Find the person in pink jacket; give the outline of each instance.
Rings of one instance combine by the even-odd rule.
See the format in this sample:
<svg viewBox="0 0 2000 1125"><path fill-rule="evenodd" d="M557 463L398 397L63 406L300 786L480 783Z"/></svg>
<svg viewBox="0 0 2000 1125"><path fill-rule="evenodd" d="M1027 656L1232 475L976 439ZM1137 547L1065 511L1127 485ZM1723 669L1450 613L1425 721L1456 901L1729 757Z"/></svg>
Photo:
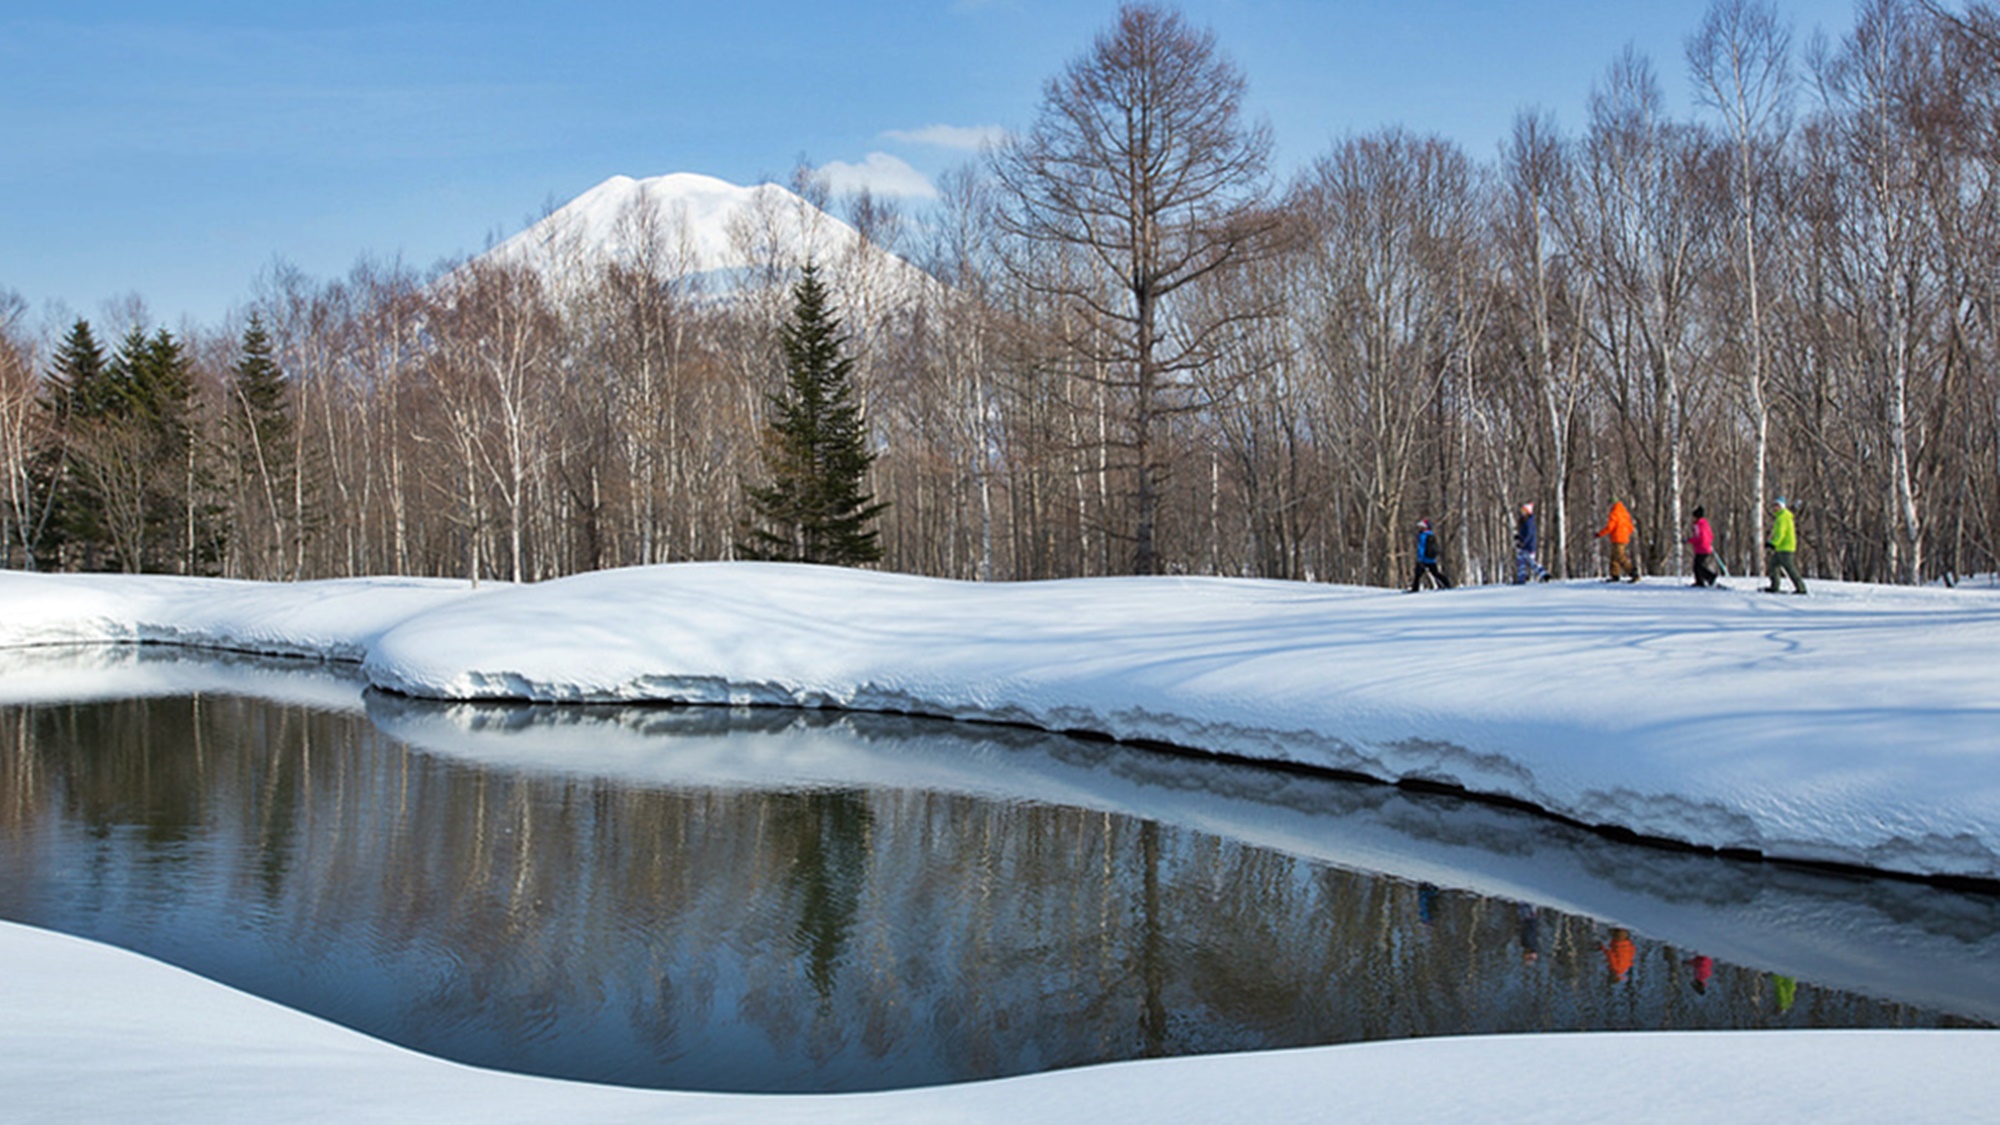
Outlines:
<svg viewBox="0 0 2000 1125"><path fill-rule="evenodd" d="M1719 572L1715 565L1712 528L1705 517L1705 508L1698 506L1694 509L1694 521L1691 534L1684 540L1693 552L1694 587L1711 587L1717 584Z"/></svg>

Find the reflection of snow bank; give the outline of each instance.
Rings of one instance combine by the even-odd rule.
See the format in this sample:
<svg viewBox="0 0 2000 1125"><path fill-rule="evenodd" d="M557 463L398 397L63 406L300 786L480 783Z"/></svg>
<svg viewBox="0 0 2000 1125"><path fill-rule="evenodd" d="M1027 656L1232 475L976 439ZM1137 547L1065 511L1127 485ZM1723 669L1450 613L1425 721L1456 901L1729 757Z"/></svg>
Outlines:
<svg viewBox="0 0 2000 1125"><path fill-rule="evenodd" d="M1816 584L1809 600L1656 582L1628 588L1581 583L1463 589L1414 597L1377 590L1241 580L1131 579L980 585L844 570L753 564L692 564L606 572L468 596L462 584L396 581L261 586L239 583L6 576L0 587L0 644L96 633L223 644L240 633L241 647L363 656L371 683L409 694L437 698L764 703L909 711L1073 729L1397 778L1417 778L1520 799L1570 817L1699 844L1918 873L2000 878L2000 592ZM13 607L37 601L40 617L16 627Z"/></svg>
<svg viewBox="0 0 2000 1125"><path fill-rule="evenodd" d="M1088 809L1153 821L1314 860L1588 915L1737 964L1872 996L2000 1022L2000 900L1898 882L1866 881L1686 852L1644 851L1510 810L1318 777L1175 755L1145 754L1028 731L884 716L765 710L428 702L377 694L368 698L368 715L383 732L416 748L501 768L616 780L630 786L711 789L892 787ZM1964 911L1941 933L1939 912L1952 904Z"/></svg>
<svg viewBox="0 0 2000 1125"><path fill-rule="evenodd" d="M417 1055L129 953L75 938L0 923L0 1084L10 1118L53 1121L264 1122L281 1120L538 1122L550 1120L720 1122L1035 1121L1317 1121L1329 1118L1396 1122L1784 1120L1827 1122L1984 1119L2000 1096L1999 1035L1981 1031L1639 1033L1432 1039L1114 1064L1004 1080L881 1093L805 1096L691 1094L598 1086L485 1071Z"/></svg>
<svg viewBox="0 0 2000 1125"><path fill-rule="evenodd" d="M269 658L212 652L192 658L179 648L135 645L83 645L0 650L0 705L24 705L198 694L232 694L325 710L352 713L362 710L365 682L352 667L331 666L317 661L280 662Z"/></svg>

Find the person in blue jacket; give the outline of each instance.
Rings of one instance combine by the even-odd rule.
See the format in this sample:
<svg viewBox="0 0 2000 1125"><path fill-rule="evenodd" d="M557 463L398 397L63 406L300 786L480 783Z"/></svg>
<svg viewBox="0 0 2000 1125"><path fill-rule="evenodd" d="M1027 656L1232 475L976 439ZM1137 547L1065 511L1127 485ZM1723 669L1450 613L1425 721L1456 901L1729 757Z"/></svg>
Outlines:
<svg viewBox="0 0 2000 1125"><path fill-rule="evenodd" d="M1517 551L1514 584L1526 584L1533 578L1545 582L1550 580L1550 573L1537 560L1538 545L1536 519L1532 502L1525 502L1520 507L1520 514L1515 534Z"/></svg>
<svg viewBox="0 0 2000 1125"><path fill-rule="evenodd" d="M1410 592L1416 593L1427 573L1437 586L1444 589L1451 589L1451 583L1438 566L1438 541L1427 518L1419 521L1416 547L1417 559Z"/></svg>

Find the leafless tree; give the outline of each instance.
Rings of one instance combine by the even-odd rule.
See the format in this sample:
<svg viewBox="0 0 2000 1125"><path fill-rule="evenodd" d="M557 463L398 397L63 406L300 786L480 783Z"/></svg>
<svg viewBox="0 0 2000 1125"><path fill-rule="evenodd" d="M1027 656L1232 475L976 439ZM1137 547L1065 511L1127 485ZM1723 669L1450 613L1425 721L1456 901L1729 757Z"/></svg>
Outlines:
<svg viewBox="0 0 2000 1125"><path fill-rule="evenodd" d="M1703 341L1694 329L1697 287L1714 244L1714 220L1696 188L1710 178L1715 146L1698 128L1667 121L1651 64L1629 48L1612 66L1591 99L1591 125L1583 145L1583 189L1579 218L1585 233L1577 243L1595 274L1598 311L1591 336L1602 356L1604 385L1618 416L1624 473L1612 492L1640 502L1640 538L1647 563L1657 568L1670 550L1678 559L1687 463L1687 385Z"/></svg>
<svg viewBox="0 0 2000 1125"><path fill-rule="evenodd" d="M1568 577L1569 493L1573 468L1575 420L1586 393L1581 342L1583 318L1577 305L1589 298L1588 272L1576 269L1577 256L1562 253L1561 233L1575 205L1570 154L1548 113L1520 113L1501 155L1502 199L1496 222L1506 288L1522 317L1520 361L1538 406L1535 412L1545 435L1548 466L1543 478L1553 497L1552 520L1545 524L1543 538L1554 546L1547 556L1552 570L1560 577Z"/></svg>
<svg viewBox="0 0 2000 1125"><path fill-rule="evenodd" d="M605 436L622 461L629 516L624 521L636 541L630 553L633 562L657 562L675 556L669 512L682 517L693 419L686 410L684 387L698 256L690 241L685 212L668 212L662 202L642 194L618 220L617 242L623 253L594 263L595 284L581 303L582 318L571 320L588 340L590 377L573 381L579 414L615 430ZM590 413L593 398L604 413Z"/></svg>
<svg viewBox="0 0 2000 1125"><path fill-rule="evenodd" d="M1863 401L1876 406L1881 445L1872 459L1884 468L1875 476L1885 495L1887 570L1899 581L1916 581L1924 574L1924 523L1916 483L1925 429L1917 400L1934 378L1941 355L1933 345L1940 312L1940 276L1931 252L1938 239L1926 194L1926 177L1936 171L1926 162L1912 112L1938 73L1937 38L1905 0L1870 0L1860 11L1857 26L1836 51L1817 60L1829 138L1837 145L1833 200L1840 219L1840 236L1831 274L1840 311L1852 330L1851 363Z"/></svg>
<svg viewBox="0 0 2000 1125"><path fill-rule="evenodd" d="M1171 9L1127 4L1091 49L1047 84L1035 125L997 148L992 166L1002 191L998 222L1013 238L1075 250L1081 270L1074 276L1049 275L1025 266L1015 271L1024 284L1059 298L1077 318L1077 332L1065 335L1091 378L1099 380L1118 403L1117 434L1105 436L1130 471L1132 570L1153 574L1161 565L1155 535L1163 463L1157 443L1162 416L1185 407L1183 376L1215 355L1225 336L1260 311L1238 307L1218 320L1194 321L1174 298L1184 287L1253 258L1276 225L1265 204L1270 137L1267 127L1244 120L1244 78L1207 31L1195 30Z"/></svg>
<svg viewBox="0 0 2000 1125"><path fill-rule="evenodd" d="M49 444L49 437L40 432L40 381L37 376L37 351L25 330L26 301L11 290L0 290L0 475L5 478L4 506L0 506L0 566L9 563L18 547L21 566L31 570L37 567L36 546L45 505L39 502L33 465L39 449Z"/></svg>
<svg viewBox="0 0 2000 1125"><path fill-rule="evenodd" d="M1294 196L1309 249L1303 256L1305 284L1294 305L1320 380L1318 430L1325 452L1338 457L1359 518L1360 574L1373 581L1391 580L1404 569L1412 536L1404 530L1419 515L1441 518L1451 495L1434 459L1446 449L1436 412L1453 365L1464 357L1459 291L1469 244L1479 220L1474 171L1462 151L1444 141L1393 131L1344 141L1309 172Z"/></svg>
<svg viewBox="0 0 2000 1125"><path fill-rule="evenodd" d="M549 364L556 324L536 276L529 268L475 261L454 275L435 312L435 348L429 373L450 424L445 440L456 452L460 496L473 550L468 555L468 574L476 580L480 575L478 543L484 528L488 494L496 500L505 535L507 574L515 582L529 579L527 531L534 492L543 485L553 380Z"/></svg>
<svg viewBox="0 0 2000 1125"><path fill-rule="evenodd" d="M1754 543L1763 543L1767 500L1771 413L1764 320L1766 300L1760 272L1763 217L1774 194L1772 181L1783 165L1778 158L1789 126L1793 81L1790 60L1791 29L1765 0L1715 0L1698 31L1689 39L1686 53L1700 103L1722 116L1736 157L1728 196L1735 219L1735 261L1742 274L1742 290L1748 313L1747 339L1743 348L1743 394L1754 436L1752 499Z"/></svg>

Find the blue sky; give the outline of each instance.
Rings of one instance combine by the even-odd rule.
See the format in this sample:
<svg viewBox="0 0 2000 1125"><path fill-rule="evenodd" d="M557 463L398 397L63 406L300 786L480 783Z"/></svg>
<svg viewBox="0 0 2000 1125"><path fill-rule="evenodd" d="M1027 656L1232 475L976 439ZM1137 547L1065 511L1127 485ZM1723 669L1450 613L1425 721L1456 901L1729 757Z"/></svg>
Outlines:
<svg viewBox="0 0 2000 1125"><path fill-rule="evenodd" d="M328 3L67 0L0 15L0 286L27 297L37 318L102 317L109 302L136 293L159 325L216 324L250 297L257 275L280 259L318 278L338 276L364 256L421 266L473 252L610 176L696 171L743 183L784 176L800 161L867 172L881 190L913 189L972 154L945 142L1032 119L1043 82L1082 51L1116 11L1116 0L916 0L859 4L784 0ZM1681 44L1699 24L1708 0L1532 0L1513 4L1450 0L1190 0L1180 10L1211 29L1249 78L1249 107L1273 125L1281 176L1313 160L1341 136L1392 125L1448 136L1486 159L1525 106L1552 109L1567 130L1581 126L1590 86L1627 42L1651 56L1675 112L1692 113ZM1816 26L1840 34L1852 24L1851 0L1778 0L1803 41Z"/></svg>

